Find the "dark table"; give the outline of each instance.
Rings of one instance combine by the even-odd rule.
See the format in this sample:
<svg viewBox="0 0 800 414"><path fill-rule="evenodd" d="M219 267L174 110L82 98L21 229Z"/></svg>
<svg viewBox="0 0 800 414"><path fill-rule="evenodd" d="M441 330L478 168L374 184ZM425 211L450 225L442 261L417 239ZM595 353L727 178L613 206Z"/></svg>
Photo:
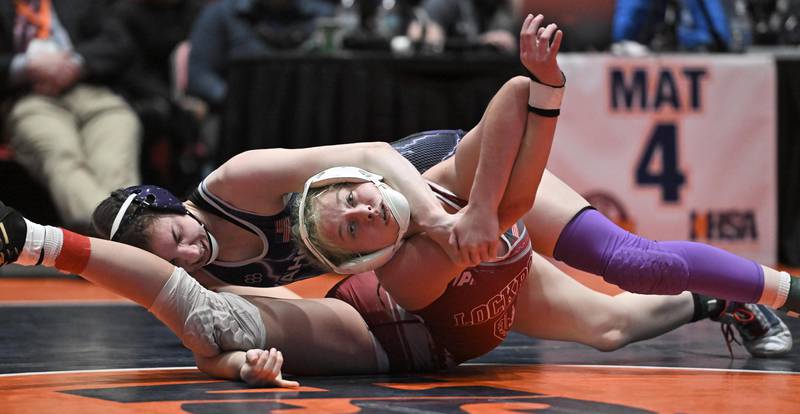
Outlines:
<svg viewBox="0 0 800 414"><path fill-rule="evenodd" d="M502 84L514 75L522 74L524 70L516 56L482 55L466 57L441 56L422 58L400 58L385 54L360 54L313 57L288 55L236 60L229 72L229 98L223 118L223 130L216 158L218 162L246 149L270 147L293 148L371 140L393 141L411 133L429 129L469 129L478 122L487 103Z"/></svg>

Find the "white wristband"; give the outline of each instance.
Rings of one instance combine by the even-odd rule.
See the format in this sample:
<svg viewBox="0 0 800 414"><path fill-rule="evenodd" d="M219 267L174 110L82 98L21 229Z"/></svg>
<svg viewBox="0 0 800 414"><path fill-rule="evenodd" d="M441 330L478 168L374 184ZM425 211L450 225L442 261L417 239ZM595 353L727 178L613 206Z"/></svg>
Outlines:
<svg viewBox="0 0 800 414"><path fill-rule="evenodd" d="M546 111L551 110L556 110L560 109L561 103L565 89L564 86L556 87L546 85L532 80L529 82L530 86L529 98L528 103L530 107Z"/></svg>

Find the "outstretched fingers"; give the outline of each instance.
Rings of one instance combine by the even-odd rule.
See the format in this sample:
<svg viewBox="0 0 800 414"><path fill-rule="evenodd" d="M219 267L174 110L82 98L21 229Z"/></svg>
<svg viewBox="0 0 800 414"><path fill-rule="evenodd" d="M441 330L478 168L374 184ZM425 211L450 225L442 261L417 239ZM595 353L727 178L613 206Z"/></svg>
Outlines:
<svg viewBox="0 0 800 414"><path fill-rule="evenodd" d="M536 44L536 37L539 32L540 26L544 18L544 15L539 14L534 17L532 14L528 14L523 24L520 34L520 53L525 55L531 52Z"/></svg>
<svg viewBox="0 0 800 414"><path fill-rule="evenodd" d="M549 85L559 85L564 82L556 58L562 43L563 33L554 22L542 27L544 17L540 14L534 16L529 13L524 22L520 34L520 58L521 62L537 81Z"/></svg>

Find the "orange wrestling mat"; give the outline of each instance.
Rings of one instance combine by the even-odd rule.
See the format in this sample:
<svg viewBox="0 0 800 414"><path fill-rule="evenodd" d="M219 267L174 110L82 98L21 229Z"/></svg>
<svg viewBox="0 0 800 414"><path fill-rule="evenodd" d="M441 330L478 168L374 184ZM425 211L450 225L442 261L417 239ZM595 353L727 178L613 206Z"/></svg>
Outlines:
<svg viewBox="0 0 800 414"><path fill-rule="evenodd" d="M132 302L103 288L81 279L43 278L0 278L0 304L5 303L57 302L62 303L122 302Z"/></svg>
<svg viewBox="0 0 800 414"><path fill-rule="evenodd" d="M390 377L301 378L301 389L248 388L241 384L211 380L193 368L0 375L0 405L4 414L36 414L48 412L85 414L162 413L261 413L266 412L299 414L392 412L393 408L408 412L463 412L467 413L558 412L582 413L711 412L793 413L798 411L798 401L794 396L800 388L800 374L773 372L596 366L542 365L467 365L445 374Z"/></svg>

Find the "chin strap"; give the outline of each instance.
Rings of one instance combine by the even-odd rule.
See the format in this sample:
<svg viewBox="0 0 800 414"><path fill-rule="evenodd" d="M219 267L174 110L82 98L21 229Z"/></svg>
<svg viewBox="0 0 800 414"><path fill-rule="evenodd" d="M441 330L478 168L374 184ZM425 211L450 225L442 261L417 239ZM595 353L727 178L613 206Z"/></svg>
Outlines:
<svg viewBox="0 0 800 414"><path fill-rule="evenodd" d="M219 252L219 246L217 241L215 237L209 232L205 226L202 226L206 232L207 237L209 242L210 251L210 255L209 259L205 265L208 265L212 263L217 259Z"/></svg>
<svg viewBox="0 0 800 414"><path fill-rule="evenodd" d="M210 251L209 260L203 265L205 266L210 264L214 262L217 258L219 254L219 246L218 242L208 229L206 225L196 216L187 210L186 213L198 222L205 232L207 237L208 242Z"/></svg>

